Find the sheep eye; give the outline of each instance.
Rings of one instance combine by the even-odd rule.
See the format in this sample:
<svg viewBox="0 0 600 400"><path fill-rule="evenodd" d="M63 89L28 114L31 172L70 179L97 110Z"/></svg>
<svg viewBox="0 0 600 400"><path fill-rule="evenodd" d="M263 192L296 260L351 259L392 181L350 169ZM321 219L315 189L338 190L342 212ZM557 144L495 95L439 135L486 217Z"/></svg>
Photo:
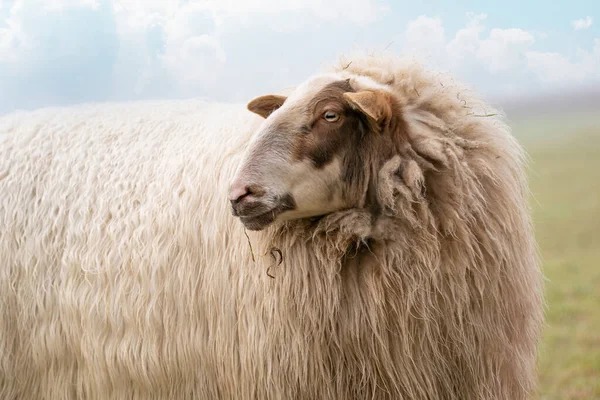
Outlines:
<svg viewBox="0 0 600 400"><path fill-rule="evenodd" d="M339 114L336 113L332 111L326 111L323 116L326 121L330 122L334 122L338 121L340 117Z"/></svg>

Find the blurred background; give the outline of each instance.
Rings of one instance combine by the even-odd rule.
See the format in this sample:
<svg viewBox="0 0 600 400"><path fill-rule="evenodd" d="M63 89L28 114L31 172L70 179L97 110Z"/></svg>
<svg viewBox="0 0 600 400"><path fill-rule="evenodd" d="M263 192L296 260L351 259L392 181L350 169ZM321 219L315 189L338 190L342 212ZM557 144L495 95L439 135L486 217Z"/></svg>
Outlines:
<svg viewBox="0 0 600 400"><path fill-rule="evenodd" d="M208 98L220 101L245 103L251 98L298 83L343 55L358 51L386 51L414 56L430 67L452 73L506 113L515 134L530 153L531 200L546 280L547 321L540 349L538 399L600 399L600 0L509 0L480 2L475 0L433 0L426 2L383 0L160 0L0 0L0 115L17 110L95 102L180 98Z"/></svg>

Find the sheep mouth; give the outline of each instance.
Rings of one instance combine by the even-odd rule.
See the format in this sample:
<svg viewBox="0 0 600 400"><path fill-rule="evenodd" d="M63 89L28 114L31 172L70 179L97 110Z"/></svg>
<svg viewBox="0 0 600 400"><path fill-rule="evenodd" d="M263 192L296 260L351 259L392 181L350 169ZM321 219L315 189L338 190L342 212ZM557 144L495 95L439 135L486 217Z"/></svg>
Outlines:
<svg viewBox="0 0 600 400"><path fill-rule="evenodd" d="M286 211L294 210L296 207L296 203L294 199L290 194L286 194L286 195L278 197L275 202L275 206L265 211L260 209L266 205L263 203L258 206L253 206L250 212L247 208L245 213L240 213L234 209L233 214L238 217L246 229L256 231L262 230L274 222L280 214Z"/></svg>
<svg viewBox="0 0 600 400"><path fill-rule="evenodd" d="M239 216L240 220L246 229L254 231L259 231L265 228L269 225L274 222L276 217L282 212L276 207L266 212L258 215L252 216Z"/></svg>

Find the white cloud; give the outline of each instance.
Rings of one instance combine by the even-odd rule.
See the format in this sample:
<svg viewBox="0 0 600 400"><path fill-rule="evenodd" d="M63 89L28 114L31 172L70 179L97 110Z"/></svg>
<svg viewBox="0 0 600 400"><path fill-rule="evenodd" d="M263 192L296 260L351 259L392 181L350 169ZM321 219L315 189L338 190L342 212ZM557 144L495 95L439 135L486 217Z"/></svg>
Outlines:
<svg viewBox="0 0 600 400"><path fill-rule="evenodd" d="M50 1L46 1L40 2L41 7L45 10L50 11L57 11L72 7L88 7L92 9L97 9L100 5L100 0L52 0Z"/></svg>
<svg viewBox="0 0 600 400"><path fill-rule="evenodd" d="M444 47L446 42L445 31L441 20L438 16L433 18L422 15L408 23L405 32L403 51L410 53L414 55L425 59L433 63L442 63L444 55L441 51Z"/></svg>
<svg viewBox="0 0 600 400"><path fill-rule="evenodd" d="M460 68L463 64L476 62L493 74L509 70L523 64L523 51L533 45L535 41L533 34L521 29L492 29L486 37L482 37L486 29L483 23L488 15L469 13L466 27L461 29L448 41L445 36L444 28L440 18L430 18L423 15L408 23L405 33L405 50L433 62L437 65L453 69Z"/></svg>
<svg viewBox="0 0 600 400"><path fill-rule="evenodd" d="M0 63L14 64L20 60L22 52L26 50L30 46L30 42L26 34L23 29L20 19L18 17L17 10L13 9L10 10L9 15L5 21L5 27L0 27Z"/></svg>
<svg viewBox="0 0 600 400"><path fill-rule="evenodd" d="M535 73L542 82L562 86L566 86L570 84L596 83L600 83L600 39L595 39L593 49L590 51L580 49L575 60L571 60L561 54L554 52L539 52L531 51L526 53L527 62L529 69Z"/></svg>
<svg viewBox="0 0 600 400"><path fill-rule="evenodd" d="M376 0L314 0L292 1L270 0L207 0L202 2L207 8L213 10L216 14L234 15L241 17L253 14L307 13L314 17L326 21L343 21L358 24L363 24L371 22L377 19L379 15L385 12L387 8L384 4Z"/></svg>
<svg viewBox="0 0 600 400"><path fill-rule="evenodd" d="M480 35L485 29L482 22L487 18L487 14L478 14L470 13L467 15L468 21L467 26L457 31L454 38L447 44L446 49L454 65L459 64L467 57L474 57L478 52L480 45Z"/></svg>
<svg viewBox="0 0 600 400"><path fill-rule="evenodd" d="M545 83L568 82L580 82L584 78L580 71L580 66L571 62L568 58L561 54L553 52L541 52L531 51L526 54L527 63L529 68Z"/></svg>
<svg viewBox="0 0 600 400"><path fill-rule="evenodd" d="M391 18L381 19L395 3L388 0L305 0L301 2L269 0L16 0L7 2L0 0L0 93L9 93L0 99L0 108L53 104L71 101L171 97L205 96L227 101L240 101L263 90L276 90L297 82L326 62L353 50L381 48L390 41L390 32L397 31L402 37L393 41L402 53L412 53L437 69L448 70L487 94L502 94L563 85L600 81L600 40L590 49L576 49L572 55L540 51L535 47L546 38L545 33L516 28L487 27L487 14L468 13L464 26L456 31L449 31L442 17L421 15L399 28ZM574 27L592 25L591 16L574 22ZM372 23L379 20L388 25L379 27ZM238 73L242 65L246 74Z"/></svg>
<svg viewBox="0 0 600 400"><path fill-rule="evenodd" d="M120 71L128 70L135 66L145 72L130 78L135 80L136 92L143 92L146 86L153 84L153 78L165 71L169 78L182 90L193 90L214 82L227 58L221 43L217 27L218 19L213 10L206 3L192 2L188 3L156 1L145 2L116 0L114 4L116 22L122 44L122 49L117 66ZM149 43L149 39L153 37L158 43Z"/></svg>
<svg viewBox="0 0 600 400"><path fill-rule="evenodd" d="M220 73L220 68L225 64L227 57L218 39L214 36L207 34L200 34L182 38L167 36L165 51L160 57L170 73L182 86L196 85L205 85L218 80Z"/></svg>
<svg viewBox="0 0 600 400"><path fill-rule="evenodd" d="M573 28L576 30L582 30L587 29L592 25L593 21L592 17L591 16L587 16L584 18L578 19L572 21Z"/></svg>
<svg viewBox="0 0 600 400"><path fill-rule="evenodd" d="M72 7L96 9L99 5L98 0L55 0L51 1L35 0L15 0L8 10L8 15L4 21L5 27L0 27L0 63L5 63L15 65L20 62L20 67L26 67L26 61L33 56L35 56L36 47L38 47L43 38L36 37L26 26L28 16L33 13L56 13Z"/></svg>
<svg viewBox="0 0 600 400"><path fill-rule="evenodd" d="M453 34L447 34L442 19L421 16L409 22L403 36L403 51L408 51L423 60L426 64L435 68L449 70L477 87L484 88L489 93L500 95L524 93L528 91L555 88L564 88L571 85L600 83L600 39L596 39L593 50L579 49L573 57L556 52L543 52L535 50L536 41L546 39L545 33L515 28L502 29L498 28L487 29L484 24L488 15L469 13L466 26L458 30Z"/></svg>
<svg viewBox="0 0 600 400"><path fill-rule="evenodd" d="M117 71L128 70L127 65L135 64L146 72L133 77L138 92L143 91L145 86L152 84L152 77L160 73L160 69L164 68L175 84L183 91L192 91L199 87L205 88L217 80L228 58L223 41L223 35L244 25L268 24L269 28L283 33L301 29L313 24L333 22L360 25L371 23L387 10L385 4L378 0L307 0L300 2L273 0L194 0L190 1L174 0L169 2L162 0L113 0L116 21L122 44ZM161 52L155 57L147 55L150 50L147 40L151 31L160 31L163 40Z"/></svg>
<svg viewBox="0 0 600 400"><path fill-rule="evenodd" d="M406 33L406 40L409 47L418 50L423 44L429 47L436 49L446 42L443 24L439 17L432 18L422 15L407 24Z"/></svg>
<svg viewBox="0 0 600 400"><path fill-rule="evenodd" d="M477 53L477 57L483 64L487 66L492 73L506 71L520 66L522 62L522 53L535 42L533 35L526 31L519 29L492 29L488 38L480 41Z"/></svg>
<svg viewBox="0 0 600 400"><path fill-rule="evenodd" d="M211 13L215 19L219 23L226 19L233 19L244 21L251 20L253 15L266 15L275 16L288 13L293 14L304 13L311 17L324 21L346 22L360 25L373 22L389 9L383 0L314 0L292 1L268 0L194 0L188 1L174 0L170 1L158 0L143 1L139 0L113 0L115 10L121 13L125 12L134 15L138 19L147 19L152 16L162 19L168 19L183 7L202 8ZM277 23L277 18L274 18L273 23Z"/></svg>
<svg viewBox="0 0 600 400"><path fill-rule="evenodd" d="M363 25L374 21L387 11L385 0L307 0L300 2L273 0L99 0L16 0L11 5L4 25L0 20L0 63L11 64L16 68L23 68L31 63L45 38L36 37L23 23L30 15L57 14L73 8L88 8L94 10L108 5L115 23L119 38L119 55L115 70L128 77L127 79L117 79L124 83L129 79L133 81L136 92L141 93L159 77L163 78L165 73L178 87L191 89L196 85L202 87L214 81L228 57L223 42L223 34L244 24L268 23L269 28L287 32L320 23L338 23ZM3 1L0 6L6 7Z"/></svg>

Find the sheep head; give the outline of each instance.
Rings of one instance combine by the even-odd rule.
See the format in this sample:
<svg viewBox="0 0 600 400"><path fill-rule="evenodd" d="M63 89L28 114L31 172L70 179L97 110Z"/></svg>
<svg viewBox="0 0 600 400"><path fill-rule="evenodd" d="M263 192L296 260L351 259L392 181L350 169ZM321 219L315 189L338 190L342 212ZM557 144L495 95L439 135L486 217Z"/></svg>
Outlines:
<svg viewBox="0 0 600 400"><path fill-rule="evenodd" d="M275 221L279 221L321 216L349 208L359 208L377 214L381 208L376 189L379 173L384 164L398 154L406 144L406 128L400 102L390 89L364 77L344 78L333 73L314 77L298 87L287 97L276 95L261 96L248 103L248 109L265 119L253 140L230 188L229 194L233 215L239 217L247 229L261 230Z"/></svg>

